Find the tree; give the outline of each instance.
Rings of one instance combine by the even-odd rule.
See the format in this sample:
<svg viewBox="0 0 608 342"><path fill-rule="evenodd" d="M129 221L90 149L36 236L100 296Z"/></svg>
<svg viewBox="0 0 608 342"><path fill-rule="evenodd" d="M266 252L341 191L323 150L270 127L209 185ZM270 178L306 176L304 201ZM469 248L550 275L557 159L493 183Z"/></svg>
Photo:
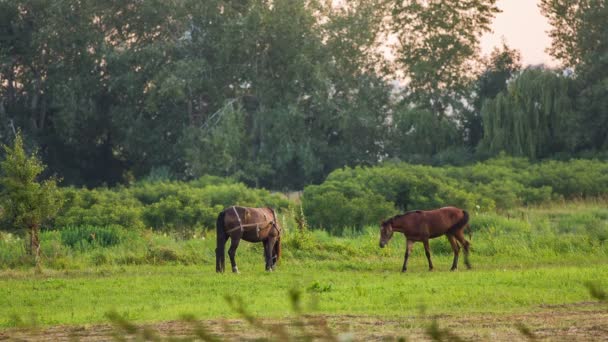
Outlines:
<svg viewBox="0 0 608 342"><path fill-rule="evenodd" d="M495 14L499 12L494 0L397 0L392 9L392 31L397 35L396 61L398 68L402 70L408 82L405 97L405 102L412 102L438 116L443 117L461 108L468 91L468 87L475 74L480 38L483 33L490 31L490 23Z"/></svg>
<svg viewBox="0 0 608 342"><path fill-rule="evenodd" d="M23 140L20 133L18 133L12 146L2 145L6 154L5 159L0 164L3 173L0 179L1 190L0 205L3 209L2 213L17 231L25 231L30 240L27 246L28 254L35 256L36 265L40 266L40 228L43 223L54 217L62 205L63 201L56 185L56 180L52 178L40 182L36 179L44 171L45 167L35 154L28 156L24 149Z"/></svg>
<svg viewBox="0 0 608 342"><path fill-rule="evenodd" d="M552 43L549 52L567 67L574 71L574 76L577 81L577 109L582 115L581 119L584 124L585 138L581 145L580 149L608 149L608 137L605 130L608 125L608 24L608 0L542 0L540 6L543 13L548 19L553 28L550 32Z"/></svg>
<svg viewBox="0 0 608 342"><path fill-rule="evenodd" d="M380 1L353 1L343 10L317 1L303 2L287 0L274 1L272 5L260 0L220 8L213 2L193 2L193 32L186 54L202 62L182 66L189 71L177 74L191 86L192 93L212 99L209 115L202 115L204 123L215 112L238 115L238 124L230 123L236 116L222 115L219 122L202 131L192 126L184 137L185 159L197 177L202 172L236 176L248 183L279 189L301 189L305 184L321 181L326 174L337 167L360 162L370 164L378 162L388 109L390 91L385 81L375 73L379 58L376 46L381 12L372 6ZM237 112L223 112L222 105L235 99L239 101L241 110ZM204 76L191 79L180 75L200 75ZM221 151L220 156L210 150Z"/></svg>
<svg viewBox="0 0 608 342"><path fill-rule="evenodd" d="M576 68L583 64L589 63L591 59L599 57L598 54L605 54L608 47L608 40L606 36L608 29L605 24L608 18L608 0L541 0L539 6L542 12L548 19L553 28L549 33L552 40L552 44L548 51L552 56L561 61L567 67Z"/></svg>
<svg viewBox="0 0 608 342"><path fill-rule="evenodd" d="M508 89L500 93L493 99L486 100L482 109L484 136L478 148L483 152L496 153L503 151L513 155L524 156L532 158L543 158L559 152L574 152L581 138L580 120L574 106L574 83L572 79L561 75L556 71L539 68L528 68L509 84Z"/></svg>
<svg viewBox="0 0 608 342"><path fill-rule="evenodd" d="M68 184L88 186L115 185L128 179L145 177L153 170L163 169L180 178L197 177L204 173L235 176L249 183L276 188L301 188L304 184L321 181L326 174L337 167L361 163L374 164L382 155L390 108L391 89L384 77L386 73L379 47L385 0L354 0L342 7L333 7L330 1L255 0L109 1L72 1L0 0L0 139L8 144L15 128L21 129L40 150L40 156L53 172L60 173ZM232 100L238 109L226 117L226 124L208 125L213 116Z"/></svg>
<svg viewBox="0 0 608 342"><path fill-rule="evenodd" d="M413 162L427 159L441 151L459 145L460 141L458 128L454 121L443 119L426 110L415 108L398 108L393 115L393 121L389 144L390 150L390 155L399 159Z"/></svg>
<svg viewBox="0 0 608 342"><path fill-rule="evenodd" d="M521 70L521 56L518 50L511 49L503 42L502 47L493 50L488 60L484 62L485 69L477 79L473 86L472 101L472 109L463 111L463 122L466 133L466 141L470 147L476 147L483 136L483 129L481 111L484 102L493 98L507 88L507 82Z"/></svg>

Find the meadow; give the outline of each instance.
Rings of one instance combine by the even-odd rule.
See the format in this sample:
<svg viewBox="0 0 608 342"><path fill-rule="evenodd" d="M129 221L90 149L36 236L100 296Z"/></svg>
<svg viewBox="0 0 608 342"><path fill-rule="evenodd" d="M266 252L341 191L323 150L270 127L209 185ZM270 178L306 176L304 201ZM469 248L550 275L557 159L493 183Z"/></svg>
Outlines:
<svg viewBox="0 0 608 342"><path fill-rule="evenodd" d="M43 232L44 268L37 270L24 266L25 253L21 240L4 236L0 250L0 327L7 334L19 327L87 326L109 323L112 311L129 321L144 324L179 320L184 313L210 322L236 319L244 315L233 303L242 303L248 314L270 320L288 320L300 313L329 318L335 329L361 333L356 323L361 320L376 322L397 322L388 336L409 336L429 322L420 317L453 317L456 321L469 317L502 317L543 313L553 315L563 307L569 312L579 312L590 319L608 311L597 305L587 286L608 289L608 248L606 241L608 230L608 207L603 199L555 203L495 213L472 213L472 270L466 270L461 262L458 272L448 272L453 256L445 238L433 239L431 245L435 270L429 273L421 244L415 245L408 272L400 273L405 245L403 236L395 235L386 249L378 249L378 227L369 226L362 230L343 231L342 236L333 236L321 230L298 230L287 213L280 216L285 223L284 255L276 272L264 272L261 245L242 243L236 255L241 274L215 274L214 259L215 237L213 232L205 232L188 238L153 232L139 234L124 232L114 244L105 247L85 239L75 243L73 235L54 231ZM480 324L473 331L491 332ZM294 296L300 299L297 310L292 305ZM533 320L521 319L528 324Z"/></svg>

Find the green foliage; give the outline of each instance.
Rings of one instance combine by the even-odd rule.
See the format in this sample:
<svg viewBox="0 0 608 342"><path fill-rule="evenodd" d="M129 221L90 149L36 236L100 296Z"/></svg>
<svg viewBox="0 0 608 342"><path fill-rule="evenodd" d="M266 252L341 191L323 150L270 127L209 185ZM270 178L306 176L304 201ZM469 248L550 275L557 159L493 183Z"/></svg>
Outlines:
<svg viewBox="0 0 608 342"><path fill-rule="evenodd" d="M548 20L552 27L549 33L552 39L552 43L549 49L550 54L569 68L574 71L573 77L576 81L576 87L574 95L577 105L577 110L581 123L581 149L598 150L605 150L608 144L605 128L608 123L608 71L608 61L606 57L608 50L608 29L605 24L608 20L608 3L604 0L541 0L540 5L541 10Z"/></svg>
<svg viewBox="0 0 608 342"><path fill-rule="evenodd" d="M546 186L552 187L554 192L567 198L585 197L604 196L608 191L608 167L605 162L601 162L596 160L572 160L567 162L553 161L547 161L536 165L532 167L531 171L534 176L531 185L535 187Z"/></svg>
<svg viewBox="0 0 608 342"><path fill-rule="evenodd" d="M573 81L550 70L528 68L507 86L507 90L497 95L495 99L486 101L482 110L482 114L484 129L484 137L479 145L480 150L494 154L503 151L515 156L526 156L533 159L548 157L555 151L564 151L573 152L579 145L581 138L580 121L574 108L574 101L572 97Z"/></svg>
<svg viewBox="0 0 608 342"><path fill-rule="evenodd" d="M459 132L455 122L435 115L431 112L427 110L405 108L396 111L393 117L394 123L391 129L391 156L405 160L418 156L431 156L443 150L453 147L455 141L458 141Z"/></svg>
<svg viewBox="0 0 608 342"><path fill-rule="evenodd" d="M0 179L1 192L0 197L0 205L3 219L7 221L11 229L21 231L34 227L38 228L43 223L53 218L62 204L62 199L56 185L56 180L52 178L41 182L38 180L45 167L35 154L28 156L24 149L22 135L18 133L12 147L4 145L5 158L1 163L2 175Z"/></svg>
<svg viewBox="0 0 608 342"><path fill-rule="evenodd" d="M167 232L175 232L185 236L190 235L196 230L213 228L219 212L225 207L236 205L259 207L269 206L279 210L288 206L288 201L280 195L271 193L262 189L251 189L241 183L236 183L232 180L218 177L207 176L190 182L166 181L137 183L130 187L118 187L113 189L101 188L91 190L71 188L61 189L67 202L55 220L55 224L60 227L76 226L93 226L97 227L116 226L131 230L139 230L146 228Z"/></svg>
<svg viewBox="0 0 608 342"><path fill-rule="evenodd" d="M566 66L575 67L591 62L594 55L604 53L608 42L603 34L607 30L604 26L608 13L608 7L605 0L573 0L569 1L557 0L541 0L540 7L544 15L548 18L552 28L550 35L552 39L552 44L549 50L552 56L563 62Z"/></svg>
<svg viewBox="0 0 608 342"><path fill-rule="evenodd" d="M72 226L95 226L99 227L117 225L125 228L134 229L142 229L145 225L142 216L143 205L129 193L127 189L110 189L102 188L90 190L84 189L67 188L64 191L66 199L66 204L57 216L55 221L56 225L61 227Z"/></svg>
<svg viewBox="0 0 608 342"><path fill-rule="evenodd" d="M465 97L470 79L474 76L471 72L477 58L480 38L483 33L490 31L490 23L495 14L499 12L495 0L469 1L442 0L429 2L414 0L394 2L391 8L392 30L398 39L397 56L397 64L404 72L408 82L406 94L409 100L427 110L431 110L436 117L445 118L448 109L457 110L462 107L460 100Z"/></svg>
<svg viewBox="0 0 608 342"><path fill-rule="evenodd" d="M81 226L73 227L68 226L61 229L60 232L62 244L71 248L87 249L93 247L110 247L125 241L125 230L117 226L95 227L97 226Z"/></svg>
<svg viewBox="0 0 608 342"><path fill-rule="evenodd" d="M61 0L51 3L20 0L0 2L0 80L0 120L8 124L0 126L0 139L6 140L13 127L21 127L43 150L43 159L71 185L103 186L128 183L134 179L192 179L207 174L232 176L244 182L275 188L301 188L310 181L320 181L329 170L346 164L375 163L382 152L378 140L384 136L391 88L384 78L387 70L378 46L384 15L381 0L349 2L348 8L338 8L325 1L257 0L232 2L223 0L195 1L107 2L83 1L74 6L73 1Z"/></svg>
<svg viewBox="0 0 608 342"><path fill-rule="evenodd" d="M306 216L313 227L321 227L337 234L346 227L358 227L377 224L381 220L400 211L435 208L448 205L461 207L471 212L488 212L496 209L505 210L521 206L545 203L558 198L568 199L602 197L608 193L607 183L608 166L606 162L587 160L573 160L566 162L549 161L531 164L527 159L502 156L472 165L457 167L437 167L414 165L403 163L387 163L382 166L366 168L342 169L332 172L324 183L306 187L302 199Z"/></svg>
<svg viewBox="0 0 608 342"><path fill-rule="evenodd" d="M340 228L351 227L360 229L364 226L375 222L379 222L382 218L395 213L394 206L380 195L372 192L353 180L348 182L326 182L322 185L317 186L313 185L306 187L303 198L303 209L309 222L315 227L324 228L338 234Z"/></svg>
<svg viewBox="0 0 608 342"><path fill-rule="evenodd" d="M508 82L522 69L521 60L521 55L519 51L510 48L503 42L502 46L493 50L488 60L483 62L484 70L474 83L473 87L472 102L472 109L463 113L465 130L468 145L476 148L483 136L484 132L481 112L484 102L492 99L507 88Z"/></svg>
<svg viewBox="0 0 608 342"><path fill-rule="evenodd" d="M17 0L0 2L0 123L0 139L7 143L16 130L23 129L32 144L40 147L42 160L69 185L90 187L127 185L144 178L150 181L192 180L207 174L231 178L249 185L281 190L300 190L310 184L319 184L332 171L345 166L377 165L380 161L394 159L415 163L460 165L504 150L510 154L538 158L557 155L603 154L608 144L604 130L608 123L606 48L607 5L603 0L542 0L541 8L554 28L552 53L571 67L574 72L525 71L513 80L520 68L518 53L504 45L483 62L478 51L480 38L498 11L495 0L458 1L454 0L420 1L351 0L343 6L331 1L256 0L231 2L226 0L186 1L105 2L59 0L52 2ZM386 59L389 37L396 38L391 60Z"/></svg>

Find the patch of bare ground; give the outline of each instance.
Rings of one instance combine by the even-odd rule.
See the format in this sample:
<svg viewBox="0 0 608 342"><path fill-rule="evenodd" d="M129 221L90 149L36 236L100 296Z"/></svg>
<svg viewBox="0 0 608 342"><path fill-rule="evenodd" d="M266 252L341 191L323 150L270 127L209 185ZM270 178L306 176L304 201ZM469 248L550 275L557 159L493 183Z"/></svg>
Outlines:
<svg viewBox="0 0 608 342"><path fill-rule="evenodd" d="M179 338L202 340L237 341L266 339L279 341L308 339L317 340L387 341L396 340L402 337L410 341L450 340L509 341L531 340L550 341L608 341L608 306L594 302L580 302L582 303L543 306L533 312L513 314L426 315L405 316L396 318L349 315L307 315L286 319L265 319L249 322L245 319L230 319L187 321L171 321L149 324L140 324L133 326L124 326L107 324L76 326L58 326L35 329L11 329L0 331L0 340L43 341L87 341L128 340L147 340Z"/></svg>

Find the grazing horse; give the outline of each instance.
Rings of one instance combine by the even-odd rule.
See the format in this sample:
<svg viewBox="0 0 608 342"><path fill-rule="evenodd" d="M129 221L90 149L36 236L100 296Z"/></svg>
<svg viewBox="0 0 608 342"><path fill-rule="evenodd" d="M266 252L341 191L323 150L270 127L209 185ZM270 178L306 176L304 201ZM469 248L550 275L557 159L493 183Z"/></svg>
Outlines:
<svg viewBox="0 0 608 342"><path fill-rule="evenodd" d="M281 228L277 221L275 211L271 208L252 208L236 206L232 206L223 210L218 216L216 224L217 239L216 248L216 271L220 273L224 272L225 266L225 245L229 237L231 242L228 252L232 267L233 273L239 273L235 258L236 250L241 239L251 242L262 242L264 246L264 254L266 271L272 271L280 257L281 251L281 247L280 238Z"/></svg>
<svg viewBox="0 0 608 342"><path fill-rule="evenodd" d="M394 231L403 233L406 238L406 248L402 272L407 271L407 266L408 258L411 253L414 242L420 241L424 243L425 252L429 265L429 270L433 269L430 252L429 243L429 239L441 236L446 235L451 245L454 255L451 271L457 270L457 266L460 247L459 244L464 248L465 258L465 264L470 270L471 266L468 259L470 243L464 238L464 228L468 226L469 216L467 211L454 207L444 207L436 210L422 211L419 210L406 212L405 214L397 215L382 222L380 232L380 247L383 248L391 238Z"/></svg>

